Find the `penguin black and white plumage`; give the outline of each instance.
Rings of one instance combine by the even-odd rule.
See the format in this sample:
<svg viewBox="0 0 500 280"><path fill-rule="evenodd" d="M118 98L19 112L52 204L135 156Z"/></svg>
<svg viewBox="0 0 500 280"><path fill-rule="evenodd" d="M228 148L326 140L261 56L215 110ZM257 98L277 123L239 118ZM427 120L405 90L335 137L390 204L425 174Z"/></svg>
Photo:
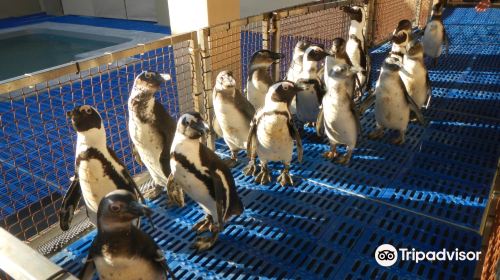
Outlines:
<svg viewBox="0 0 500 280"><path fill-rule="evenodd" d="M364 8L361 6L355 5L351 7L347 6L341 9L350 16L349 36L346 45L346 51L351 61L354 66L360 67L365 70L357 74L358 79L360 86L358 87L360 92L366 90L368 85L368 79L370 72L371 60L367 51L366 41L364 32L366 24L366 14Z"/></svg>
<svg viewBox="0 0 500 280"><path fill-rule="evenodd" d="M299 123L312 123L316 122L320 108L322 98L325 92L320 72L322 60L329 54L324 51L322 47L317 45L311 45L306 50L303 57L303 68L300 77L295 86L301 90L296 93L296 116L300 126L303 126Z"/></svg>
<svg viewBox="0 0 500 280"><path fill-rule="evenodd" d="M261 171L255 176L255 181L261 184L266 184L271 181L271 177L268 165L269 161L279 161L284 163L284 169L276 180L283 186L288 184L293 186L293 181L289 173L289 168L291 163L293 151L293 141L295 140L297 148L298 160L301 163L303 151L300 136L293 122L291 114L289 110L290 104L296 94L300 89L293 83L289 81L283 81L272 85L266 96L265 106L258 112L252 122L248 138L248 144L247 153L251 158L255 158L255 153L261 161Z"/></svg>
<svg viewBox="0 0 500 280"><path fill-rule="evenodd" d="M150 71L144 71L136 77L128 101L129 122L128 127L134 150L136 155L148 170L156 186L169 187L167 191L169 199L169 204L184 206L182 190L175 184L169 184L169 176L171 172L170 163L170 149L175 134L176 126L175 120L169 115L160 102L155 100L155 94L164 82L171 79L169 75Z"/></svg>
<svg viewBox="0 0 500 280"><path fill-rule="evenodd" d="M206 214L205 218L201 220L192 227L198 233L209 231L212 235L208 237L202 236L198 237L194 244L194 248L198 250L205 250L211 248L215 243L220 232L222 232L224 223L233 216L238 216L243 212L244 208L236 190L235 182L232 174L226 164L211 150L205 145L198 140L208 131L208 127L204 122L199 113L193 112L182 115L178 121L177 128L173 143L171 149L171 158L170 162L173 176L175 181L179 182L186 194L192 199L197 202Z"/></svg>
<svg viewBox="0 0 500 280"><path fill-rule="evenodd" d="M256 111L264 106L265 96L269 88L273 83L273 82L268 70L270 66L274 63L278 62L282 58L283 58L282 54L269 51L270 50L259 50L253 54L250 60L248 68L248 74L246 86L246 94L247 98L254 107Z"/></svg>
<svg viewBox="0 0 500 280"><path fill-rule="evenodd" d="M136 201L135 197L131 192L124 190L115 190L104 197L99 204L97 234L90 247L87 259L80 275L79 279L92 279L96 271L100 279L106 280L121 279L167 279L169 274L173 280L175 277L169 268L164 255L162 251L150 236L133 225L133 221L143 216L150 216L153 212L144 205Z"/></svg>
<svg viewBox="0 0 500 280"><path fill-rule="evenodd" d="M431 86L429 76L424 61L423 45L417 41L413 41L408 44L406 53L403 60L403 67L400 71L401 77L409 94L415 102L419 108L427 107L429 99L431 95Z"/></svg>
<svg viewBox="0 0 500 280"><path fill-rule="evenodd" d="M446 48L446 52L448 53L449 41L444 24L443 25L442 17L443 7L444 5L442 0L434 5L432 11L431 20L427 24L425 28L424 33L422 40L425 55L434 59L434 66L436 66L438 59L442 52L442 45L444 44Z"/></svg>
<svg viewBox="0 0 500 280"><path fill-rule="evenodd" d="M402 145L405 140L405 133L409 121L410 111L414 112L418 121L425 126L425 120L417 105L407 91L405 86L400 76L401 63L397 58L389 57L384 61L379 78L376 85L375 92L375 107L376 129L367 136L371 139L377 139L382 137L384 133L384 128L393 129L399 131L399 136L392 141L393 144Z"/></svg>
<svg viewBox="0 0 500 280"><path fill-rule="evenodd" d="M346 51L346 41L342 38L335 38L332 42L332 46L329 55L325 57L324 72L324 79L325 83L329 76L330 70L336 65L342 64L346 64L352 67L353 65Z"/></svg>
<svg viewBox="0 0 500 280"><path fill-rule="evenodd" d="M70 226L72 218L81 197L83 196L87 211L87 215L93 224L97 224L97 212L99 203L104 196L113 191L119 189L124 189L129 191L138 196L142 197L136 184L125 166L118 158L113 150L106 145L106 133L102 119L100 115L96 109L88 105L76 106L72 111L66 113L71 120L72 125L77 133L77 140L75 158L75 174L71 184L64 196L59 214L60 226L62 230L68 230Z"/></svg>
<svg viewBox="0 0 500 280"><path fill-rule="evenodd" d="M221 71L216 78L216 83L213 92L213 106L216 119L222 131L222 135L231 152L231 159L228 163L228 167L233 167L236 163L238 150L246 150L248 132L250 128L250 124L255 114L255 110L248 100L246 99L236 87L236 82L231 71Z"/></svg>
<svg viewBox="0 0 500 280"><path fill-rule="evenodd" d="M323 99L322 104L324 119L325 132L328 137L331 149L330 151L325 153L323 156L329 159L335 159L337 163L344 164L348 163L356 146L358 133L359 135L361 131L359 116L352 97L354 89L354 76L357 72L364 70L360 68L358 69L347 64L338 64L329 69L328 77L325 82L327 87L327 92ZM343 157L338 157L337 148L338 144L346 145L346 153Z"/></svg>
<svg viewBox="0 0 500 280"><path fill-rule="evenodd" d="M406 52L407 46L410 42L414 40L412 33L412 24L409 20L405 19L399 22L397 27L393 32L391 40L392 44L390 54L390 56L394 57L402 61L404 56Z"/></svg>

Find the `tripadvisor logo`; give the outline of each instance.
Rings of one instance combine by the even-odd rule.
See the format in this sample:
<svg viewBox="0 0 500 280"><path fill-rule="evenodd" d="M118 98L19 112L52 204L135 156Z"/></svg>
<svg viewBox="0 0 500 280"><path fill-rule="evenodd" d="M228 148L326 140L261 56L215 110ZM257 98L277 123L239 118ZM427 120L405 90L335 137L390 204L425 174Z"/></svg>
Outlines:
<svg viewBox="0 0 500 280"><path fill-rule="evenodd" d="M461 251L457 248L451 251L444 248L444 249L437 251L419 251L414 248L410 249L406 248L400 248L398 250L390 244L383 244L376 249L374 257L378 264L382 266L387 267L394 265L399 258L403 261L412 261L416 263L423 261L478 261L481 253L480 251Z"/></svg>

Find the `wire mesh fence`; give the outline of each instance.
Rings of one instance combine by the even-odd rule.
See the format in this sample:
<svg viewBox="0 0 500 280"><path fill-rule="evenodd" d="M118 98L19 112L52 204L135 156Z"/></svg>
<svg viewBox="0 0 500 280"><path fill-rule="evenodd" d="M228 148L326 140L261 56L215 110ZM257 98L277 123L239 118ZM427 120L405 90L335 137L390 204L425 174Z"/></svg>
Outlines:
<svg viewBox="0 0 500 280"><path fill-rule="evenodd" d="M157 96L172 116L177 117L180 113L194 109L191 93L192 77L192 66L189 50L190 40L169 45L164 42L158 42L159 46L148 51L133 53L126 57L75 74L71 73L49 81L1 94L0 109L0 136L3 140L0 144L0 183L3 187L0 197L0 225L22 240L28 240L57 222L57 213L64 193L74 173L74 149L76 142L76 134L65 114L76 106L86 104L96 107L101 114L107 134L108 145L113 148L132 174L138 174L146 170L134 161L130 151L130 144L127 128L127 104L128 94L133 84L135 76L145 69L168 73L173 77L161 89Z"/></svg>
<svg viewBox="0 0 500 280"><path fill-rule="evenodd" d="M400 20L405 19L415 22L417 14L417 7L420 1L416 0L375 0L374 11L374 31L372 41L375 45L379 44L387 40L390 36ZM428 0L423 0L424 2Z"/></svg>

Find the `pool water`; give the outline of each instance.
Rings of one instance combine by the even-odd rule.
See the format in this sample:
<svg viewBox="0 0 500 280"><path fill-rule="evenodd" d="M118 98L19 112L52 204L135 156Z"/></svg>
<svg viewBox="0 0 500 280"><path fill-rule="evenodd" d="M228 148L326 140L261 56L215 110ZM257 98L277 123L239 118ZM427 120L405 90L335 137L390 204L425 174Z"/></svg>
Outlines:
<svg viewBox="0 0 500 280"><path fill-rule="evenodd" d="M1 63L0 72L0 81L25 74L49 68L76 60L76 55L112 46L129 40L122 38L112 37L111 41L108 36L105 40L98 40L86 37L79 37L75 35L48 33L22 34L5 38L0 38L0 59Z"/></svg>

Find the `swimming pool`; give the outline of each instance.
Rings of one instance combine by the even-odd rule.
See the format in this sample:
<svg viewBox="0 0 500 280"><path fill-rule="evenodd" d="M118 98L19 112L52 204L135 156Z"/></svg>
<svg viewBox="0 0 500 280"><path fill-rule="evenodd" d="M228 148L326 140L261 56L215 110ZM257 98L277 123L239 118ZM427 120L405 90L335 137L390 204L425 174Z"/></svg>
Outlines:
<svg viewBox="0 0 500 280"><path fill-rule="evenodd" d="M25 74L41 71L67 63L101 55L105 53L127 48L163 37L165 34L102 27L74 24L44 22L35 24L0 30L0 60L3 64L0 68L0 81L10 80Z"/></svg>

